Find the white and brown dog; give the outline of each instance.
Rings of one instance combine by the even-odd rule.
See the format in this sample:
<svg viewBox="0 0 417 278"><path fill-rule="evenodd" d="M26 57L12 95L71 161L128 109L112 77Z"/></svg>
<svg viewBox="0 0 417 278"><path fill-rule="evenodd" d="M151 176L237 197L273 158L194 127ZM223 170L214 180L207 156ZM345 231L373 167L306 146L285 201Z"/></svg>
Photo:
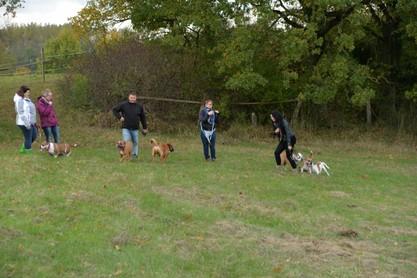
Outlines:
<svg viewBox="0 0 417 278"><path fill-rule="evenodd" d="M46 151L51 155L55 157L55 158L59 156L69 156L71 153L71 148L77 146L77 144L59 143L55 143L49 142L51 143L44 142L40 144L40 151Z"/></svg>
<svg viewBox="0 0 417 278"><path fill-rule="evenodd" d="M304 162L304 164L300 169L301 172L305 172L304 171L311 173L309 174L314 173L318 175L324 170L329 177L330 175L327 170L327 169L331 169L330 168L326 163L322 162L313 163L312 157L313 153L312 150L309 155Z"/></svg>
<svg viewBox="0 0 417 278"><path fill-rule="evenodd" d="M331 169L327 166L327 164L323 162L318 162L312 165L312 172L317 174L318 175L320 174L323 169L329 177L330 175L327 170L327 169Z"/></svg>

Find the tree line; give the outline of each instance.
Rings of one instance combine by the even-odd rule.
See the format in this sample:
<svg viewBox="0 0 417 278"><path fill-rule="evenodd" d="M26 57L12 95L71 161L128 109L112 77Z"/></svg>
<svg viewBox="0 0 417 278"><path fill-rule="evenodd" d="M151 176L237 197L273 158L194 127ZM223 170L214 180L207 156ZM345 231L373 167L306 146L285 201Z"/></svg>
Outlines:
<svg viewBox="0 0 417 278"><path fill-rule="evenodd" d="M331 0L315 1L293 0L235 0L189 0L185 1L147 0L132 1L114 0L96 0L88 2L86 7L71 19L71 27L55 44L61 45L64 38L76 38L76 44L79 49L87 51L66 78L65 91L91 101L91 107L99 101L103 102L103 110L134 88L146 96L179 98L193 100L201 100L206 97L214 98L230 119L247 121L250 111L266 116L272 107L281 109L287 117L301 124L323 127L347 126L342 121L352 124L386 125L395 130L416 132L416 120L417 86L414 80L417 73L417 5L416 1L394 0ZM115 25L129 19L133 26L132 30L116 30ZM232 106L237 102L258 103L279 103L271 105ZM75 88L83 88L83 93L70 91ZM154 109L169 110L156 104ZM174 113L164 117L181 116Z"/></svg>

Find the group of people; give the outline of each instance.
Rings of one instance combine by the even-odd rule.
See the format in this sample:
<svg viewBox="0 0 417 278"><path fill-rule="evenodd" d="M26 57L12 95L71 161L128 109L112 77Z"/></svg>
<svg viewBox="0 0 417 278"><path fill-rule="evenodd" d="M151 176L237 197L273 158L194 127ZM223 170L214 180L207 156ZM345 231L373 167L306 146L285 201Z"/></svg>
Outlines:
<svg viewBox="0 0 417 278"><path fill-rule="evenodd" d="M135 93L131 93L128 97L128 101L121 103L112 109L114 116L122 122L122 133L123 141L132 141L133 147L132 157L138 157L138 140L140 124L142 124L142 131L143 135L147 135L147 123L145 113L143 108L137 101L137 97ZM209 99L204 101L204 106L199 113L199 117L200 135L203 147L203 154L206 161L216 161L216 126L220 121L220 115L219 111L213 109L213 101ZM280 154L285 150L287 158L291 165L293 171L296 171L297 166L292 156L293 150L296 143L296 137L287 120L283 118L279 112L274 110L269 114L272 121L273 131L279 138L279 143L274 152L277 168L280 169L281 161Z"/></svg>
<svg viewBox="0 0 417 278"><path fill-rule="evenodd" d="M27 86L21 86L14 97L16 116L16 124L20 129L24 137L24 142L20 149L20 154L32 154L32 144L36 139L38 135L39 126L37 123L37 111L40 117L41 126L45 134L46 141L50 143L53 136L55 143L59 143L60 139L59 126L58 119L56 115L52 99L53 99L53 94L51 90L47 89L43 90L42 95L37 98L37 108L30 98L30 88Z"/></svg>
<svg viewBox="0 0 417 278"><path fill-rule="evenodd" d="M142 134L145 135L148 133L145 113L143 107L137 101L137 97L135 93L130 93L127 101L121 103L112 109L113 114L117 119L121 121L122 129L122 141L132 141L133 146L132 157L137 158L139 154L138 151L138 142L140 123L142 126ZM199 118L200 128L200 135L203 146L203 153L206 161L216 161L216 124L218 124L220 120L220 115L218 111L213 109L213 100L206 100L204 103L204 108L200 110Z"/></svg>
<svg viewBox="0 0 417 278"><path fill-rule="evenodd" d="M56 115L52 100L53 94L51 90L45 89L37 100L37 109L29 97L30 93L30 88L26 86L21 86L14 98L16 113L16 124L21 130L24 136L24 143L20 149L20 153L25 154L32 154L32 143L36 140L37 136L36 112L38 112L41 120L41 125L46 137L46 142L50 142L54 138L55 143L59 143L60 137L58 119ZM148 132L145 112L143 106L137 102L137 95L133 92L128 95L128 100L119 104L112 109L113 114L122 123L122 141L132 141L133 146L132 157L137 159L139 155L138 147L140 124L143 126L141 132L145 137ZM209 99L204 101L204 107L200 110L199 115L200 136L202 141L204 157L206 161L216 161L216 126L220 121L220 115L219 111L213 109L213 101ZM281 167L281 160L280 155L284 150L294 172L297 166L292 157L292 153L296 142L296 137L289 124L278 111L275 110L270 113L274 134L279 136L279 143L274 152L276 164L278 169Z"/></svg>

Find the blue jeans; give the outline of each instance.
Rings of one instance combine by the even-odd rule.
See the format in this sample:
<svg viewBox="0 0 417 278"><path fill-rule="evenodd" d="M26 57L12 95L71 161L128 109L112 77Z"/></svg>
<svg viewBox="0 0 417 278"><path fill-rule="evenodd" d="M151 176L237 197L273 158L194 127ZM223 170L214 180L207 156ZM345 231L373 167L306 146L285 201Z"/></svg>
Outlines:
<svg viewBox="0 0 417 278"><path fill-rule="evenodd" d="M36 128L34 124L32 124L30 129L29 130L23 125L18 125L18 126L21 130L24 136L24 141L25 149L27 150L31 150L32 148L32 143L36 140L37 136L37 132Z"/></svg>
<svg viewBox="0 0 417 278"><path fill-rule="evenodd" d="M55 143L59 143L60 141L60 139L59 126L55 125L57 126L44 127L42 128L45 134L46 138L46 142L48 142L48 143L52 141L52 135L54 138Z"/></svg>
<svg viewBox="0 0 417 278"><path fill-rule="evenodd" d="M131 130L123 128L122 131L122 139L123 141L127 141L131 140L133 145L132 157L133 156L139 157L138 156L138 142L139 130Z"/></svg>
<svg viewBox="0 0 417 278"><path fill-rule="evenodd" d="M214 160L216 159L216 151L215 147L216 139L216 131L213 132L209 143L208 139L207 139L203 130L200 130L200 135L203 145L203 150L204 156L206 160L210 159L210 158ZM210 156L209 153L209 148L210 150Z"/></svg>

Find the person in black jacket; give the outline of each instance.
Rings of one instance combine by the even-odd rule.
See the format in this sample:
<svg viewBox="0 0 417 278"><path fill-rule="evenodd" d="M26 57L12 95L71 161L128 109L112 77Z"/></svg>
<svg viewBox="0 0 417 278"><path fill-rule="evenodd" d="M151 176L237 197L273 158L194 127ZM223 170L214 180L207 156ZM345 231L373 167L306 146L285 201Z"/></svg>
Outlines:
<svg viewBox="0 0 417 278"><path fill-rule="evenodd" d="M200 136L202 140L203 146L203 151L206 161L216 161L216 150L215 146L216 142L216 128L215 130L216 125L220 120L220 113L216 110L212 110L213 104L213 100L206 100L203 107L200 111L199 115L200 131ZM209 152L209 146L210 148L210 155Z"/></svg>
<svg viewBox="0 0 417 278"><path fill-rule="evenodd" d="M142 125L142 134L145 135L147 134L147 125L145 113L143 107L137 101L137 97L135 93L130 93L128 97L128 101L122 103L113 108L113 113L115 117L119 119L122 123L122 135L123 141L127 141L131 140L133 144L133 148L132 157L138 158L138 144L139 130L140 122Z"/></svg>
<svg viewBox="0 0 417 278"><path fill-rule="evenodd" d="M293 171L296 171L296 167L297 167L296 163L292 157L293 150L296 143L296 137L294 133L291 129L287 120L283 119L281 115L278 111L275 110L271 112L270 117L272 121L273 128L274 134L279 135L280 141L274 152L277 168L280 169L281 161L280 155L285 149L287 158L291 165Z"/></svg>

